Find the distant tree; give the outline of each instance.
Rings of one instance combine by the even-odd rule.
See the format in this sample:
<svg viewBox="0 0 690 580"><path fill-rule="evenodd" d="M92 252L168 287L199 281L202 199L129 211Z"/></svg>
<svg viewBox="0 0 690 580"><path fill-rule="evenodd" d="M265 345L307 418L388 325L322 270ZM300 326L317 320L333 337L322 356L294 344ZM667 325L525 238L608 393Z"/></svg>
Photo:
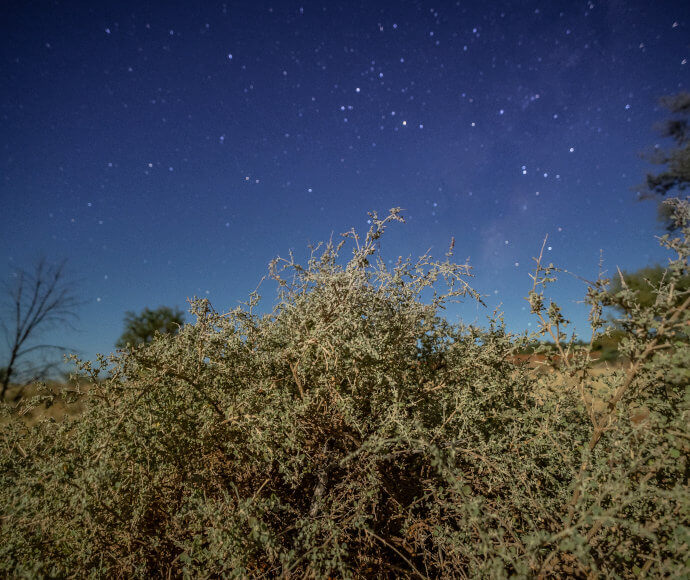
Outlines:
<svg viewBox="0 0 690 580"><path fill-rule="evenodd" d="M614 328L609 334L598 337L592 344L592 350L598 353L600 361L616 360L619 356L618 349L621 341L625 336L625 331L620 328Z"/></svg>
<svg viewBox="0 0 690 580"><path fill-rule="evenodd" d="M654 265L631 272L622 271L622 281L620 275L613 277L611 287L611 292L616 293L621 291L624 286L636 293L636 297L635 302L644 308L648 308L654 305L657 299L659 288L665 273L665 268L660 265ZM690 288L690 275L687 274L680 279L680 283L676 286L675 290L678 297L674 303L680 303L685 297L681 294ZM622 305L616 305L615 308L620 312L625 312L626 310Z"/></svg>
<svg viewBox="0 0 690 580"><path fill-rule="evenodd" d="M634 309L638 307L649 310L655 305L659 296L659 290L666 281L664 276L668 276L668 271L660 265L653 265L631 272L624 271L612 278L610 290L611 294L616 294L626 289L633 291L636 295L632 302L619 302L610 306L621 315L633 315ZM609 335L599 338L594 346L598 350L602 350L602 358L615 358L617 349L620 342L626 335L626 330L618 323L614 323L615 328ZM673 305L678 306L686 299L690 290L690 274L687 269L675 285L673 295L671 299ZM676 339L688 341L689 337L687 332L676 333ZM611 322L615 322L612 316Z"/></svg>
<svg viewBox="0 0 690 580"><path fill-rule="evenodd" d="M657 299L664 276L668 274L663 266L658 264L630 272L622 271L620 275L615 275L611 281L611 292L616 293L626 288L635 292L635 303L646 309L653 306ZM690 275L686 272L675 286L675 298L674 303L679 304L685 299L685 294L690 288ZM613 307L621 313L631 310L622 305L618 304Z"/></svg>
<svg viewBox="0 0 690 580"><path fill-rule="evenodd" d="M116 343L116 348L125 348L139 344L151 342L157 332L162 334L169 333L175 334L184 323L184 312L178 308L172 309L166 306L162 306L157 309L153 310L146 308L139 314L129 311L124 314L125 330Z"/></svg>
<svg viewBox="0 0 690 580"><path fill-rule="evenodd" d="M648 173L641 190L642 198L662 197L674 192L678 197L682 197L683 192L690 187L690 93L683 92L678 94L661 97L660 104L671 113L671 117L658 125L657 130L662 137L671 139L676 143L673 148L665 150L657 146L652 154L646 157L653 163L664 166L664 170L656 174ZM660 204L659 209L659 219L664 222L666 228L671 231L675 228L671 216L670 206Z"/></svg>
<svg viewBox="0 0 690 580"><path fill-rule="evenodd" d="M17 270L12 284L4 284L5 299L0 326L8 349L7 362L0 370L0 379L1 383L0 400L3 400L10 383L14 379L28 382L45 378L60 361L49 358L41 360L35 355L51 351L66 351L67 347L51 344L31 344L32 339L36 338L42 333L56 327L72 327L72 322L77 319L76 308L82 303L78 299L73 286L67 279L65 268L66 261L51 266L42 258L31 272L21 269Z"/></svg>

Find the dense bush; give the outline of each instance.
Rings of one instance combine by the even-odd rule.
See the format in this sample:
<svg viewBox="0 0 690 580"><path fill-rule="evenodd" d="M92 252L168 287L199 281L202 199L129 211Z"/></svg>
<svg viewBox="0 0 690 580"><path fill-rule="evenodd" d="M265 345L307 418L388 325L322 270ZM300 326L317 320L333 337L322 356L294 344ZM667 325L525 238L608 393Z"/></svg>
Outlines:
<svg viewBox="0 0 690 580"><path fill-rule="evenodd" d="M307 266L277 259L270 268L282 291L271 315L255 314L259 296L254 292L245 306L221 315L205 299L190 302L196 323L95 364L81 363L94 380L87 393L66 389L64 397L85 397L85 410L76 420L44 421L28 430L16 417L2 430L0 571L11 576L446 577L571 576L684 576L689 572L688 431L690 353L680 331L688 325L690 295L677 302L673 283L688 272L688 204L675 201L683 238L661 240L676 253L651 307L625 310L623 350L630 363L605 375L603 387L588 373L590 348L567 342L561 310L544 298L544 287L555 278L556 268L538 263L528 301L561 356L552 358L559 372L537 376L512 356L537 337L508 335L499 315L485 329L450 324L439 315L447 301L476 295L466 283L470 268L452 263L452 251L444 261L400 259L391 270L379 257L378 240L390 221L401 220L397 209L384 219L376 217L365 241L351 231L340 244L314 248ZM611 295L603 278L588 289L594 340L602 332L601 307L635 300L630 288ZM353 258L342 262L345 243L353 244Z"/></svg>

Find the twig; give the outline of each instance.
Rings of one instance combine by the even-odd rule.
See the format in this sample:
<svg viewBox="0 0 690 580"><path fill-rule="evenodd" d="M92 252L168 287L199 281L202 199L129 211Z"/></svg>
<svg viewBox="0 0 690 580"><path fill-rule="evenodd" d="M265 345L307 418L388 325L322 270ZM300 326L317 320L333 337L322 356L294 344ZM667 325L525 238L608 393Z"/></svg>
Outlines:
<svg viewBox="0 0 690 580"><path fill-rule="evenodd" d="M303 400L305 396L302 384L297 373L297 366L291 362L289 362L289 365L300 394L301 399L302 398Z"/></svg>
<svg viewBox="0 0 690 580"><path fill-rule="evenodd" d="M414 565L414 564L397 549L385 540L373 532L366 528L364 528L364 531L380 541L399 555L412 569L421 579L427 580L428 576L423 575Z"/></svg>

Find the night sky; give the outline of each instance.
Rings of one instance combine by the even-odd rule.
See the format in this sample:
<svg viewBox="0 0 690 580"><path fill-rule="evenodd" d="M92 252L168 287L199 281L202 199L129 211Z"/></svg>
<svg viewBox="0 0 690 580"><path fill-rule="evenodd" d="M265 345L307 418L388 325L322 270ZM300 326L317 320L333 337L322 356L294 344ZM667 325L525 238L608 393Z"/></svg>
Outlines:
<svg viewBox="0 0 690 580"><path fill-rule="evenodd" d="M0 144L0 276L9 282L16 266L29 266L41 255L54 262L66 258L84 303L76 330L43 337L70 345L87 358L112 351L123 329L124 311L164 305L186 307L187 296L208 297L218 311L233 309L256 287L271 259L292 249L303 258L309 245L354 227L365 234L368 211L402 207L408 224L392 226L382 240L383 258L431 253L442 258L453 236L457 260L474 266L474 288L487 296L488 310L470 301L445 311L449 320L481 324L499 303L511 331L536 328L524 298L531 286L529 271L547 233L546 259L586 278L596 278L601 248L608 273L666 260L654 237L661 234L654 202L637 202L636 188L651 167L639 154L660 142L652 126L666 117L657 97L690 89L690 2L661 0L457 2L256 0L251 2L110 2L4 2L0 22ZM551 292L584 335L587 311L579 304L586 288L574 278L564 278ZM268 311L273 304L276 286L267 280L260 288Z"/></svg>

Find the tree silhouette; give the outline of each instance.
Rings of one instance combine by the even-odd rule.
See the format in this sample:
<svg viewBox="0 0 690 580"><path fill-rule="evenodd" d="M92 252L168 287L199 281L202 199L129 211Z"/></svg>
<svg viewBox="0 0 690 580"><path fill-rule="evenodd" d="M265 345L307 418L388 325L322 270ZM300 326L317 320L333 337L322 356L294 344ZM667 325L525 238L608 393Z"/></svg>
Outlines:
<svg viewBox="0 0 690 580"><path fill-rule="evenodd" d="M66 260L54 266L49 264L41 258L31 273L20 268L15 274L14 283L5 285L6 293L6 303L0 324L9 352L6 365L0 369L0 378L2 385L0 393L0 400L4 399L11 380L15 378L22 379L26 382L43 378L60 362L50 358L39 362L35 356L27 356L48 351L65 351L67 347L51 344L31 344L31 340L50 329L58 327L72 327L72 322L77 319L75 310L81 303L77 297L72 284L67 281L65 269Z"/></svg>
<svg viewBox="0 0 690 580"><path fill-rule="evenodd" d="M690 185L690 93L684 92L678 94L661 97L660 103L672 116L658 125L657 130L662 137L669 138L675 142L675 147L665 150L657 146L652 154L646 156L650 162L666 167L660 172L647 174L645 182L642 186L641 193L642 198L662 197L674 192L679 198ZM664 222L667 229L671 231L675 229L671 216L671 211L669 206L661 204L659 208L659 219Z"/></svg>
<svg viewBox="0 0 690 580"><path fill-rule="evenodd" d="M162 334L167 333L176 333L184 323L184 312L178 308L172 309L166 306L162 306L157 309L153 310L146 308L138 315L131 311L126 312L124 320L125 324L125 330L116 343L117 348L125 348L139 344L151 342L157 332Z"/></svg>

